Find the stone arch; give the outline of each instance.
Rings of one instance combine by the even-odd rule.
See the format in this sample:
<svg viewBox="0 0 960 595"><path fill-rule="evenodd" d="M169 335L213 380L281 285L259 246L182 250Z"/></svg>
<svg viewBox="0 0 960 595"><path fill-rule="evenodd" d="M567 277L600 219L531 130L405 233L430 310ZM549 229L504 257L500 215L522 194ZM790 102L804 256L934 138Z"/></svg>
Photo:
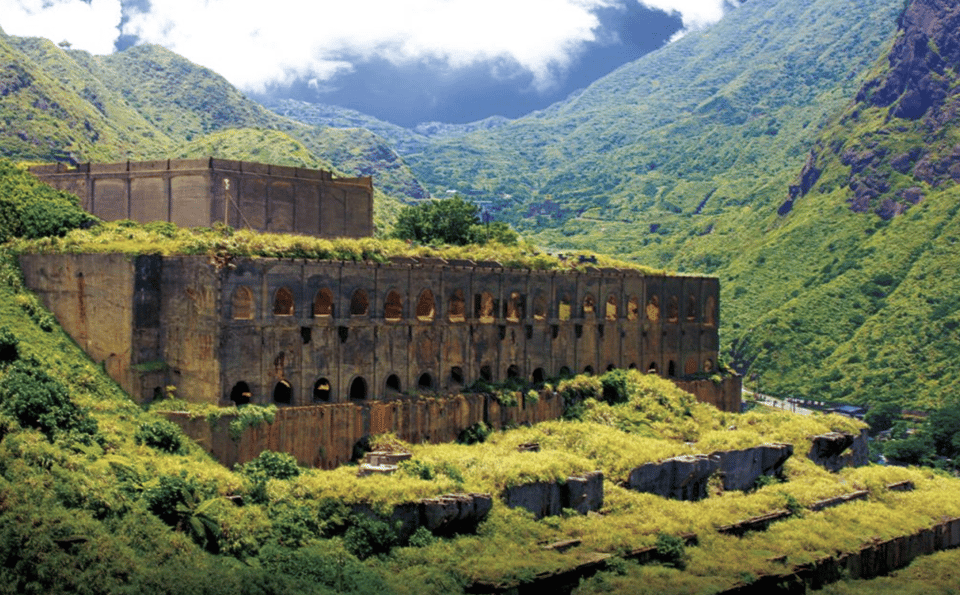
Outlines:
<svg viewBox="0 0 960 595"><path fill-rule="evenodd" d="M368 396L368 386L366 380L362 377L358 376L352 380L349 390L349 396L351 400L365 400Z"/></svg>
<svg viewBox="0 0 960 595"><path fill-rule="evenodd" d="M398 394L402 392L401 381L398 375L394 374L390 374L387 378L385 382L385 393L388 395Z"/></svg>
<svg viewBox="0 0 960 595"><path fill-rule="evenodd" d="M495 304L493 296L491 293L485 291L475 296L475 318L481 323L493 323L495 319Z"/></svg>
<svg viewBox="0 0 960 595"><path fill-rule="evenodd" d="M416 316L419 321L426 322L430 322L434 320L435 316L435 301L433 292L429 289L424 289L420 294L417 304L416 311Z"/></svg>
<svg viewBox="0 0 960 595"><path fill-rule="evenodd" d="M327 378L320 378L314 383L312 397L314 402L330 402L332 394L331 385Z"/></svg>
<svg viewBox="0 0 960 595"><path fill-rule="evenodd" d="M433 378L430 373L425 372L420 375L418 379L418 389L423 390L433 390L434 386Z"/></svg>
<svg viewBox="0 0 960 595"><path fill-rule="evenodd" d="M276 384L273 391L273 401L278 404L291 404L293 399L293 392L290 383L285 380L279 380Z"/></svg>
<svg viewBox="0 0 960 595"><path fill-rule="evenodd" d="M465 376L462 368L458 366L452 366L450 372L450 384L458 386L463 386L465 383Z"/></svg>
<svg viewBox="0 0 960 595"><path fill-rule="evenodd" d="M572 370L567 366L562 366L558 372L558 376L563 379L564 378L569 378L573 376Z"/></svg>
<svg viewBox="0 0 960 595"><path fill-rule="evenodd" d="M253 320L256 310L253 292L249 287L240 285L234 291L231 302L232 310L232 318L235 320Z"/></svg>
<svg viewBox="0 0 960 595"><path fill-rule="evenodd" d="M513 364L507 368L506 375L507 379L515 379L521 377L520 369L517 365Z"/></svg>
<svg viewBox="0 0 960 595"><path fill-rule="evenodd" d="M639 298L636 296L630 296L627 307L627 321L636 321L639 319L640 311L640 307Z"/></svg>
<svg viewBox="0 0 960 595"><path fill-rule="evenodd" d="M366 292L362 289L358 289L353 292L351 297L350 312L351 316L367 316L369 311L369 301Z"/></svg>
<svg viewBox="0 0 960 595"><path fill-rule="evenodd" d="M607 365L606 370L608 372L615 370L616 368L615 364L610 363L610 364Z"/></svg>
<svg viewBox="0 0 960 595"><path fill-rule="evenodd" d="M532 372L531 380L534 385L539 385L544 383L546 379L546 375L545 371L542 367L538 367Z"/></svg>
<svg viewBox="0 0 960 595"><path fill-rule="evenodd" d="M273 312L274 316L294 316L294 299L292 291L287 286L282 286L275 291L273 306Z"/></svg>
<svg viewBox="0 0 960 595"><path fill-rule="evenodd" d="M230 400L237 405L243 405L251 403L252 398L252 394L249 386L245 381L240 381L235 384L230 393Z"/></svg>
<svg viewBox="0 0 960 595"><path fill-rule="evenodd" d="M675 378L677 374L676 371L676 364L674 360L669 360L667 369L667 373L668 377Z"/></svg>
<svg viewBox="0 0 960 595"><path fill-rule="evenodd" d="M679 321L679 298L675 295L670 296L668 304L667 321L671 323L675 323Z"/></svg>
<svg viewBox="0 0 960 595"><path fill-rule="evenodd" d="M647 373L651 373L655 374L659 373L659 368L657 363L655 362L650 362L650 363L647 368Z"/></svg>
<svg viewBox="0 0 960 595"><path fill-rule="evenodd" d="M699 367L696 358L692 357L688 357L684 365L684 375L694 375L699 371Z"/></svg>
<svg viewBox="0 0 960 595"><path fill-rule="evenodd" d="M505 308L505 319L509 322L517 323L525 318L525 301L524 296L517 291L513 291L510 295Z"/></svg>
<svg viewBox="0 0 960 595"><path fill-rule="evenodd" d="M610 294L606 300L605 309L605 319L609 321L616 321L618 317L618 307L617 298L615 294Z"/></svg>
<svg viewBox="0 0 960 595"><path fill-rule="evenodd" d="M582 305L582 309L583 317L594 316L596 308L596 303L595 299L591 294L587 294L584 298Z"/></svg>
<svg viewBox="0 0 960 595"><path fill-rule="evenodd" d="M628 366L628 370L636 370L637 368L637 367L636 363L631 362Z"/></svg>
<svg viewBox="0 0 960 595"><path fill-rule="evenodd" d="M687 301L686 318L688 322L693 322L696 320L697 308L697 298L693 293L689 293Z"/></svg>
<svg viewBox="0 0 960 595"><path fill-rule="evenodd" d="M449 301L448 312L448 318L449 322L465 322L465 299L463 291L458 289L452 293Z"/></svg>
<svg viewBox="0 0 960 595"><path fill-rule="evenodd" d="M390 290L387 295L384 306L384 319L389 322L397 322L401 321L403 314L403 309L402 298L399 292L395 290Z"/></svg>
<svg viewBox="0 0 960 595"><path fill-rule="evenodd" d="M316 318L332 318L334 311L333 293L327 288L320 288L316 294L313 303L313 316Z"/></svg>
<svg viewBox="0 0 960 595"><path fill-rule="evenodd" d="M716 299L711 295L706 298L703 316L703 324L709 326L716 326Z"/></svg>
<svg viewBox="0 0 960 595"><path fill-rule="evenodd" d="M570 295L564 294L560 296L558 303L558 319L561 321L569 321L571 318L572 312Z"/></svg>
<svg viewBox="0 0 960 595"><path fill-rule="evenodd" d="M493 380L492 370L491 366L487 365L481 365L479 372L481 380L488 382L492 382Z"/></svg>
<svg viewBox="0 0 960 595"><path fill-rule="evenodd" d="M592 366L588 365L584 368L583 373L588 375L592 375L594 374L594 370Z"/></svg>
<svg viewBox="0 0 960 595"><path fill-rule="evenodd" d="M648 320L655 323L659 321L660 315L659 299L657 295L653 295L649 297L645 310L646 315Z"/></svg>

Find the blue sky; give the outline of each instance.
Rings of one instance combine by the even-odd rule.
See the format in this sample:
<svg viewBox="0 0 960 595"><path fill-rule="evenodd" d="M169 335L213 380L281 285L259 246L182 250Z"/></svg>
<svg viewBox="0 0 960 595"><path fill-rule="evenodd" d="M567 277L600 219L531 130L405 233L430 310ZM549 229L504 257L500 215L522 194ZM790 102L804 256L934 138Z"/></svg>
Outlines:
<svg viewBox="0 0 960 595"><path fill-rule="evenodd" d="M667 43L671 38L718 21L732 0L429 0L179 0L0 0L0 26L9 35L40 36L97 54L107 54L136 43L157 43L215 71L252 96L288 97L352 108L407 127L424 121L467 122L494 115L516 117L551 104L615 68Z"/></svg>

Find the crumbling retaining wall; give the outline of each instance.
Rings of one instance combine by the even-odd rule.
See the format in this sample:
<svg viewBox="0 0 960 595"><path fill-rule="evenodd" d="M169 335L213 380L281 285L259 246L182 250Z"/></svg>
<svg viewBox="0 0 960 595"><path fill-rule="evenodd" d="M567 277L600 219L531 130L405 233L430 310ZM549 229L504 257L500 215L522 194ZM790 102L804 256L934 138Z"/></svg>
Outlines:
<svg viewBox="0 0 960 595"><path fill-rule="evenodd" d="M603 477L602 472L597 471L567 478L564 482L535 482L511 487L504 490L501 498L511 508L523 508L531 512L536 519L560 514L563 508L573 509L582 514L601 509L604 500Z"/></svg>
<svg viewBox="0 0 960 595"><path fill-rule="evenodd" d="M630 489L680 500L696 501L706 497L709 478L718 472L722 478L724 490L746 490L752 488L761 475L777 475L782 471L784 463L793 453L793 446L788 444L765 444L747 449L717 452L707 455L685 455L657 462L646 463L632 470L628 476L627 485Z"/></svg>
<svg viewBox="0 0 960 595"><path fill-rule="evenodd" d="M835 472L847 467L859 467L869 464L869 453L867 441L867 429L863 428L859 435L834 432L813 437L811 449L807 456L817 464Z"/></svg>
<svg viewBox="0 0 960 595"><path fill-rule="evenodd" d="M407 399L279 408L272 423L263 423L242 429L236 439L231 435L230 424L237 418L236 414L223 415L212 423L205 418L192 418L186 413L172 412L165 415L225 466L248 462L265 450L290 453L302 465L310 467L333 468L352 459L355 444L367 435L394 432L400 439L413 443L438 443L455 441L461 431L481 421L496 429L509 425L532 424L559 418L563 409L562 399L550 391L543 391L536 402L525 398L518 406L503 406L490 395L472 394L426 399Z"/></svg>
<svg viewBox="0 0 960 595"><path fill-rule="evenodd" d="M713 405L722 411L733 412L740 412L742 399L742 377L737 375L730 375L724 377L720 384L708 379L690 380L670 379L681 389L694 395L698 401Z"/></svg>
<svg viewBox="0 0 960 595"><path fill-rule="evenodd" d="M463 493L455 493L402 504L395 507L390 517L385 519L391 527L397 527L400 538L406 541L421 525L437 535L450 535L475 531L479 523L484 520L492 508L492 498L491 494ZM368 505L354 505L353 510L376 518L380 517Z"/></svg>

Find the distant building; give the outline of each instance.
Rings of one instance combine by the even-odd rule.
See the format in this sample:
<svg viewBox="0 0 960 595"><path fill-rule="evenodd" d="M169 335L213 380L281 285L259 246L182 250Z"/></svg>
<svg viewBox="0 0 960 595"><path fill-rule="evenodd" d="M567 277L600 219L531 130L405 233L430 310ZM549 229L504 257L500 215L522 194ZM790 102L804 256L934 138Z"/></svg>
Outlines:
<svg viewBox="0 0 960 595"><path fill-rule="evenodd" d="M140 222L167 221L183 227L208 227L218 223L265 232L292 233L321 237L367 237L373 234L373 188L371 178L335 178L327 171L239 161L206 158L189 160L163 160L101 164L87 163L72 167L62 164L34 166L29 170L45 183L78 196L84 209L105 221L128 219Z"/></svg>

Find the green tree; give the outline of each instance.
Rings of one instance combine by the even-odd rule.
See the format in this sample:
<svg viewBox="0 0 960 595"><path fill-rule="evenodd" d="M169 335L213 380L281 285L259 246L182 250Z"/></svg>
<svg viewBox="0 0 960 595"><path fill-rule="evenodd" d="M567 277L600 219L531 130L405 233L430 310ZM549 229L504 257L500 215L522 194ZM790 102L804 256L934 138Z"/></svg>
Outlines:
<svg viewBox="0 0 960 595"><path fill-rule="evenodd" d="M493 241L505 244L516 244L518 236L505 222L492 222L485 225L481 224L479 207L458 196L446 199L432 200L405 207L399 214L392 234L395 238L427 244L446 244L463 245Z"/></svg>
<svg viewBox="0 0 960 595"><path fill-rule="evenodd" d="M893 422L899 418L901 414L901 408L898 404L891 402L882 402L871 407L864 417L864 421L870 426L870 434L875 435L893 427Z"/></svg>

